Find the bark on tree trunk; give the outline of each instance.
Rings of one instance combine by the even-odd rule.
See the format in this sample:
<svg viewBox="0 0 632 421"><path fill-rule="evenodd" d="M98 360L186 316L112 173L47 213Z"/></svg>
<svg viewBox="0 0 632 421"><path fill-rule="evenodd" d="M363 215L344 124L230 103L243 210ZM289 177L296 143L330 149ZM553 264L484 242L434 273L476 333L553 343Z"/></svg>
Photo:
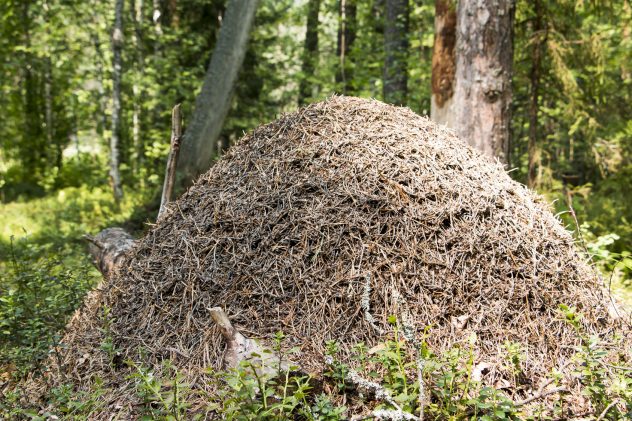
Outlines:
<svg viewBox="0 0 632 421"><path fill-rule="evenodd" d="M95 71L97 82L97 90L98 116L97 133L102 137L108 124L107 113L106 115L107 105L107 96L105 90L104 77L104 69L105 61L98 33L94 30L90 35L94 48L96 60L95 61ZM93 14L91 24L97 27L98 23L95 15ZM91 0L91 4L96 11L97 6L97 0Z"/></svg>
<svg viewBox="0 0 632 421"><path fill-rule="evenodd" d="M386 7L384 33L384 42L385 58L383 76L383 93L384 101L389 103L405 105L407 96L407 72L408 40L407 35L408 29L409 7L408 0L386 0Z"/></svg>
<svg viewBox="0 0 632 421"><path fill-rule="evenodd" d="M154 31L156 36L155 51L158 54L160 51L159 45L159 41L163 34L161 22L162 15L161 4L160 0L153 0L152 4L153 8L152 15L152 20L154 24Z"/></svg>
<svg viewBox="0 0 632 421"><path fill-rule="evenodd" d="M178 28L180 24L180 19L177 8L177 0L168 0L168 5L169 25L174 28Z"/></svg>
<svg viewBox="0 0 632 421"><path fill-rule="evenodd" d="M337 55L339 59L338 68L336 74L336 81L341 87L342 94L348 94L352 92L353 88L352 82L353 78L353 66L349 59L349 54L356 37L356 21L357 9L356 0L339 0L339 24L337 46Z"/></svg>
<svg viewBox="0 0 632 421"><path fill-rule="evenodd" d="M34 181L39 174L43 172L42 165L43 158L42 154L46 150L46 146L42 142L42 131L41 110L38 98L40 98L41 92L38 88L40 84L37 78L37 74L35 57L31 51L31 35L30 30L32 22L31 19L31 2L27 0L22 2L21 16L21 24L23 31L23 41L25 48L22 52L23 58L21 92L22 92L24 116L23 122L24 126L25 139L29 139L30 144L33 146L28 149L29 153L25 160L26 167L35 169L30 175Z"/></svg>
<svg viewBox="0 0 632 421"><path fill-rule="evenodd" d="M105 277L109 277L120 263L123 256L134 244L134 238L121 228L109 228L102 231L94 237L90 236L84 236L90 242L89 251L93 258L95 265Z"/></svg>
<svg viewBox="0 0 632 421"><path fill-rule="evenodd" d="M455 123L455 114L451 110L455 85L456 61L455 54L457 21L455 0L435 0L435 35L432 62L432 68L431 85L432 89L431 106L431 119L438 123L453 127Z"/></svg>
<svg viewBox="0 0 632 421"><path fill-rule="evenodd" d="M533 188L537 185L538 179L539 151L537 141L537 133L539 106L538 102L540 78L540 69L542 57L542 44L544 36L543 31L543 14L541 8L540 0L534 0L534 4L535 18L533 22L532 49L532 64L530 72L530 85L529 124L528 157L528 177L527 184L529 188Z"/></svg>
<svg viewBox="0 0 632 421"><path fill-rule="evenodd" d="M97 128L97 133L103 135L107 126L107 116L106 112L107 108L107 101L104 83L104 74L103 67L104 63L103 54L101 50L99 39L97 34L93 34L93 43L95 48L95 52L97 56L97 60L95 61L97 81L98 105L100 123Z"/></svg>
<svg viewBox="0 0 632 421"><path fill-rule="evenodd" d="M144 1L138 0L137 4L135 0L130 0L130 13L134 27L134 39L136 54L136 73L132 88L134 100L132 122L132 129L133 143L135 158L132 164L134 174L138 176L142 167L144 159L144 145L142 141L141 131L142 105L143 92L142 85L142 81L144 74L144 63L143 44L142 25ZM143 177L140 177L141 187L143 184Z"/></svg>
<svg viewBox="0 0 632 421"><path fill-rule="evenodd" d="M53 124L54 119L53 114L53 91L52 93L53 86L52 65L50 56L45 58L44 65L44 91L45 113L46 136L47 148L52 147L54 139Z"/></svg>
<svg viewBox="0 0 632 421"><path fill-rule="evenodd" d="M115 7L115 18L112 36L113 66L113 90L112 129L110 144L110 174L115 201L119 202L123 197L123 193L119 168L119 139L121 112L121 76L122 72L121 53L123 45L123 18L124 0L116 0Z"/></svg>
<svg viewBox="0 0 632 421"><path fill-rule="evenodd" d="M499 2L495 0L460 0L457 9L456 72L456 81L453 106L456 120L454 128L461 137L488 156L497 158L502 162L508 162L509 146L512 63L513 57L512 36L515 1L511 0Z"/></svg>
<svg viewBox="0 0 632 421"><path fill-rule="evenodd" d="M194 113L190 123L184 135L181 157L178 168L182 176L179 182L183 185L191 184L194 179L209 168L217 152L217 140L221 132L224 120L230 108L234 86L246 52L248 41L259 0L229 0L219 35L203 84L202 89L196 100Z"/></svg>
<svg viewBox="0 0 632 421"><path fill-rule="evenodd" d="M313 87L312 83L309 79L313 77L318 59L318 38L319 18L320 0L309 0L308 5L306 28L306 32L302 62L302 77L300 81L299 90L298 105L302 107L313 94Z"/></svg>

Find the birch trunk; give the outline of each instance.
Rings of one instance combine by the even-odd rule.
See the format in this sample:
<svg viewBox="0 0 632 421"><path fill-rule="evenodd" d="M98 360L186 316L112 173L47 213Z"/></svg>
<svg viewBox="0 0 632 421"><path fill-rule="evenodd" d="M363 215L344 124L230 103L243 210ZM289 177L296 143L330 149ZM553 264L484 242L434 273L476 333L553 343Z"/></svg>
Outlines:
<svg viewBox="0 0 632 421"><path fill-rule="evenodd" d="M456 0L435 0L435 35L432 59L432 68L431 85L432 89L431 104L431 117L433 121L454 128L455 120L455 114L451 111L455 86L456 60L455 55L457 18L456 13Z"/></svg>
<svg viewBox="0 0 632 421"><path fill-rule="evenodd" d="M337 45L337 55L339 59L338 68L336 74L336 81L341 87L342 94L349 94L354 89L352 84L353 76L352 72L353 68L349 59L349 54L356 37L357 7L356 0L339 0L339 25Z"/></svg>
<svg viewBox="0 0 632 421"><path fill-rule="evenodd" d="M456 72L456 82L452 108L455 115L454 128L459 135L471 145L491 157L496 157L502 162L508 162L510 125L510 114L513 49L512 44L513 22L515 7L515 0L500 1L496 0L460 0L457 9Z"/></svg>
<svg viewBox="0 0 632 421"><path fill-rule="evenodd" d="M160 0L153 0L152 4L153 8L152 15L152 20L154 24L154 29L156 40L154 47L154 51L156 55L160 55L161 50L160 47L160 42L163 34L161 21L162 17L161 2Z"/></svg>
<svg viewBox="0 0 632 421"><path fill-rule="evenodd" d="M201 92L197 97L193 116L190 123L185 132L182 144L181 156L178 167L182 176L180 183L187 186L200 174L207 170L211 165L217 153L217 140L220 134L226 116L230 108L233 90L247 49L247 45L259 0L229 0L220 32L203 84Z"/></svg>
<svg viewBox="0 0 632 421"><path fill-rule="evenodd" d="M115 7L115 18L112 36L112 43L113 59L112 57L113 70L112 74L113 80L113 101L110 149L110 174L115 201L119 202L123 197L123 193L121 179L119 169L119 140L121 112L121 78L122 70L121 55L123 44L123 22L122 17L124 6L124 0L116 0Z"/></svg>
<svg viewBox="0 0 632 421"><path fill-rule="evenodd" d="M52 148L54 140L53 123L54 119L53 114L53 86L52 65L50 56L47 56L44 60L44 97L45 109L46 143L47 141L46 149L48 152L48 148Z"/></svg>

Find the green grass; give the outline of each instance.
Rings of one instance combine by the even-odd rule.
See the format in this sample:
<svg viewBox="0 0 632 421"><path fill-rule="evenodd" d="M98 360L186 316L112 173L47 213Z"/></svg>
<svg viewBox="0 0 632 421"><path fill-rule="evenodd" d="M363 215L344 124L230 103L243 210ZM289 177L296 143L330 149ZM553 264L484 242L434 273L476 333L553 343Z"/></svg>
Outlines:
<svg viewBox="0 0 632 421"><path fill-rule="evenodd" d="M142 195L128 195L118 209L115 204L109 189L95 188L90 188L84 186L63 189L43 198L0 204L0 240L7 242L11 236L21 237L26 235L35 239L65 239L77 236L100 229L106 225L125 222L131 216L134 208L142 203Z"/></svg>

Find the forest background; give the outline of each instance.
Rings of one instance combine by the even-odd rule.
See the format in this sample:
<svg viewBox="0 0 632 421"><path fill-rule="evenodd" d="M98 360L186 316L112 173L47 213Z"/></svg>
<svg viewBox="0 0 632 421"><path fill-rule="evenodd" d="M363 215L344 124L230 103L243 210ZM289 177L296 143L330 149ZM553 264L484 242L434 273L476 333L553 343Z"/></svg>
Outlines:
<svg viewBox="0 0 632 421"><path fill-rule="evenodd" d="M91 266L82 235L117 224L139 234L156 218L169 146L172 106L181 102L186 125L194 109L223 21L226 2L218 0L0 0L0 374L20 376L40 363L51 345L56 343L68 315L79 305L85 292L95 285L100 275ZM513 68L508 172L546 197L603 274L605 280L623 300L632 301L632 62L632 9L628 1L518 0L513 23ZM442 1L348 0L260 0L228 113L215 147L217 158L246 132L300 106L338 93L379 99L407 106L421 115L431 114L433 46L435 42L435 12ZM403 35L395 73L398 84L385 83L387 12L396 3L403 7ZM117 139L121 191L117 193L111 177L111 139Z"/></svg>

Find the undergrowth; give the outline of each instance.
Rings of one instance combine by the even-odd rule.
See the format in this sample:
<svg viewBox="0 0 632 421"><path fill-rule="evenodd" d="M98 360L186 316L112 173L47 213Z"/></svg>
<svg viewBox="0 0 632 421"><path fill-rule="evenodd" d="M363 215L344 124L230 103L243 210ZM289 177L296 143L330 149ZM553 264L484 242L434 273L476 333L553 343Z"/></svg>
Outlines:
<svg viewBox="0 0 632 421"><path fill-rule="evenodd" d="M82 235L89 233L95 233L109 225L118 225L130 218L140 202L146 199L147 193L129 194L125 201L118 206L114 203L109 190L83 186L63 189L49 196L24 202L14 202L0 205L0 382L23 377L27 373L38 370L51 349L57 344L68 317L81 303L86 292L102 277L91 264Z"/></svg>
<svg viewBox="0 0 632 421"><path fill-rule="evenodd" d="M436 354L426 345L427 331L419 338L410 338L395 319L391 319L393 329L388 339L370 349L363 343L355 344L355 354L349 362L339 360L340 345L332 340L326 344L323 372L316 376L302 372L297 365L282 370L281 361L299 350L283 351L283 334L276 334L272 348L265 351L273 355L272 359L253 354L253 360L242 361L236 369L220 372L209 370L206 387L192 387L176 367L166 360L157 370L135 361L126 362L132 373L128 376L139 405L142 420L226 419L231 420L308 420L333 421L350 419L435 420L546 420L577 419L624 420L632 418L632 368L622 355L619 362L611 358L602 339L586 335L581 326L581 314L571 307L560 306L560 317L576 329L579 342L574 355L564 368L552 370L548 380L536 390L516 393L524 382L523 366L527 357L523 345L507 342L504 346L506 359L502 367L510 377L510 383L500 387L485 385L481 380L481 365L477 364L473 349L478 337L473 333L464 343L456 345L442 354ZM19 406L19 390L6 395L0 406L0 417L45 420L54 415L63 419L88 419L103 407L103 396L108 389L98 380L91 392L73 392L72 384L54 389L50 392L48 410L39 412ZM571 402L569 374L591 411L581 414L570 413ZM270 367L264 367L260 361L267 361ZM211 395L203 390L215 390Z"/></svg>
<svg viewBox="0 0 632 421"><path fill-rule="evenodd" d="M38 369L49 353L58 344L64 327L70 314L79 304L83 296L94 284L96 278L88 264L70 271L63 262L63 256L52 254L38 246L25 241L16 241L12 239L6 251L8 255L8 262L0 268L0 276L3 280L0 284L0 369L3 374L21 377L28 372Z"/></svg>

